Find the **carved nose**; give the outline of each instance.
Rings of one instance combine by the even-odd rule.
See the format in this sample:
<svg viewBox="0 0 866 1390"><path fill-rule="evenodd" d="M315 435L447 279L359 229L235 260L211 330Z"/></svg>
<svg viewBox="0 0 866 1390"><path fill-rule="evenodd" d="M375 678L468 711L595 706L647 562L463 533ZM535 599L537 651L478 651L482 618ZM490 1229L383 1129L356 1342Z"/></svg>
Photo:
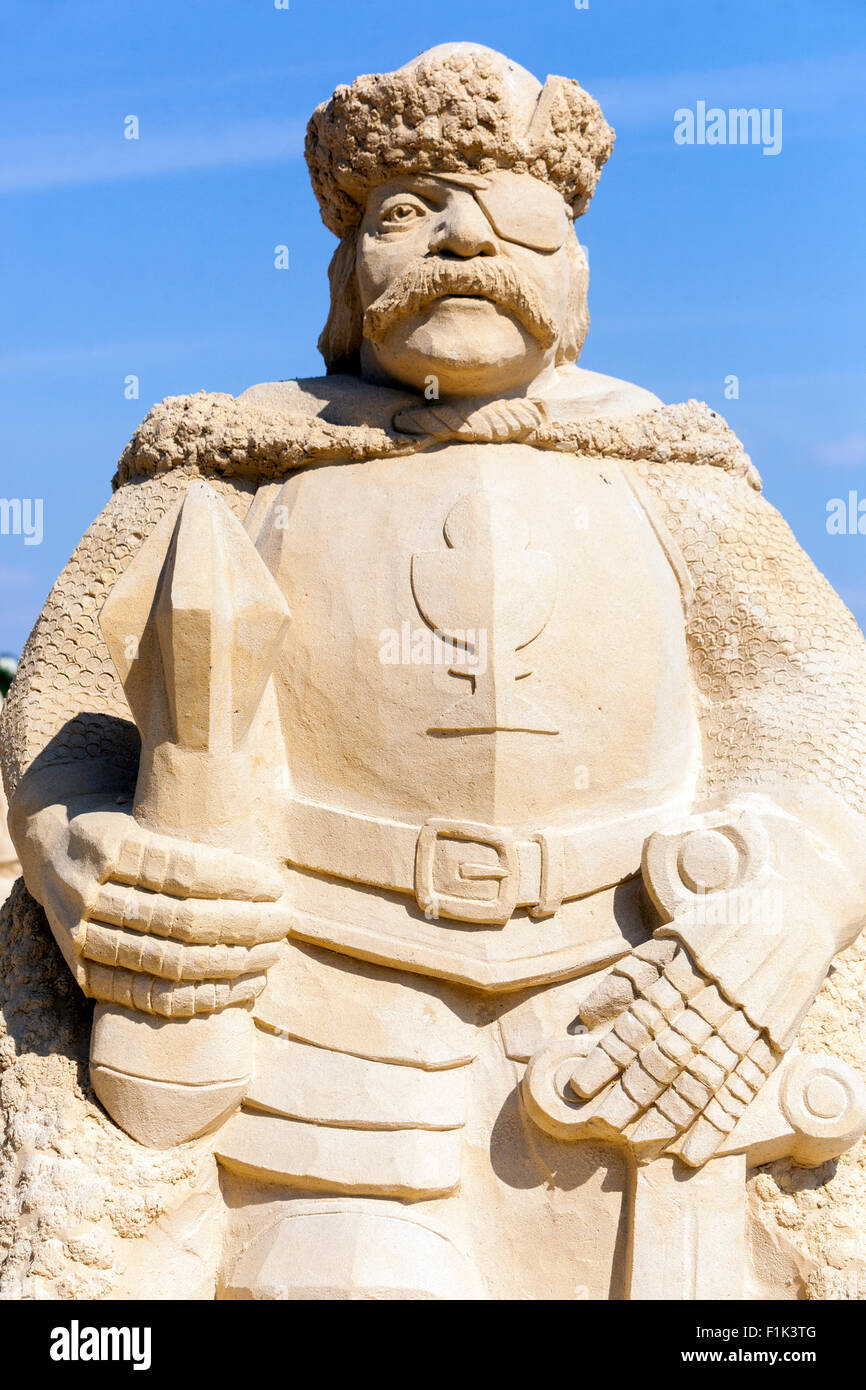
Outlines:
<svg viewBox="0 0 866 1390"><path fill-rule="evenodd" d="M470 195L456 197L445 211L437 225L430 243L429 253L467 258L479 255L496 255L497 247L491 226L480 207Z"/></svg>

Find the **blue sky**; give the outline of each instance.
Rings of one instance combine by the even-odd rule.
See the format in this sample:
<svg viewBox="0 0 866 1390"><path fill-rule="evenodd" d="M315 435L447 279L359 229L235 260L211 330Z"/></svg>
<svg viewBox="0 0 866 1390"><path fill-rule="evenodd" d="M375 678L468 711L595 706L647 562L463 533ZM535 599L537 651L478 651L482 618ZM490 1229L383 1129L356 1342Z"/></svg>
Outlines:
<svg viewBox="0 0 866 1390"><path fill-rule="evenodd" d="M0 91L0 184L4 267L0 332L0 497L44 498L43 544L26 546L22 536L0 535L0 651L19 651L57 572L106 499L116 457L152 401L201 388L236 393L256 381L320 372L315 343L326 310L326 269L334 241L320 223L301 155L304 125L314 105L361 72L391 69L435 43L462 39L498 47L541 77L551 72L576 77L597 96L617 132L617 146L579 233L590 250L592 327L581 364L642 383L670 402L697 396L725 414L760 467L768 495L791 522L799 538L866 626L866 535L827 535L827 501L854 490L866 500L866 180L866 9L861 0L654 0L591 0L585 10L568 0L464 0L405 6L393 0L291 0L287 11L268 0L46 0L6 9ZM710 106L783 109L783 150L767 157L758 146L676 145L673 112L703 100ZM290 247L290 270L274 269L275 245ZM122 138L127 115L140 119L140 140ZM139 376L140 399L125 399L124 379ZM739 399L725 399L725 377L739 377Z"/></svg>

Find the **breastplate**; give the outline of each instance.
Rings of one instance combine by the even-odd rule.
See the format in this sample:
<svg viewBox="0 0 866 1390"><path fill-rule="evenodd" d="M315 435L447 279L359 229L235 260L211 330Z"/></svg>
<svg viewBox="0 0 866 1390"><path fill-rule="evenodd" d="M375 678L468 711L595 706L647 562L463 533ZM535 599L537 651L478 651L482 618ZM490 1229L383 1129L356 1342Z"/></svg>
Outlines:
<svg viewBox="0 0 866 1390"><path fill-rule="evenodd" d="M292 784L286 799L286 857L298 870L299 934L372 957L411 965L420 948L423 968L482 984L493 955L514 956L502 939L532 912L563 928L569 905L638 871L641 841L675 805L681 811L689 798L699 747L689 677L680 588L669 560L631 487L617 465L509 444L450 445L405 458L311 467L293 474L272 498L256 542L287 598L294 620L275 685ZM370 926L371 894L351 889L357 883L379 888L372 916L389 904L407 946L395 954L392 930ZM335 915L353 919L351 939L326 925ZM467 976L447 963L453 955L478 959ZM389 940L384 948L365 940L370 931ZM438 946L422 949L419 938L433 936Z"/></svg>

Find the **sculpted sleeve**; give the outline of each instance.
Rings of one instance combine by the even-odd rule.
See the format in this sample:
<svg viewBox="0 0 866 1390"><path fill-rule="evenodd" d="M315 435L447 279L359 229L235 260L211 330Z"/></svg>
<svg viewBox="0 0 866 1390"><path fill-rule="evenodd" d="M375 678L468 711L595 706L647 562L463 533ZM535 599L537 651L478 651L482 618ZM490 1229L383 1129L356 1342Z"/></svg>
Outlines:
<svg viewBox="0 0 866 1390"><path fill-rule="evenodd" d="M673 912L662 933L678 936L704 970L782 1047L788 1046L835 953L853 941L866 916L866 643L851 614L796 541L786 522L762 496L754 480L707 465L647 465L638 469L643 487L682 557L686 586L687 629L703 744L703 759L696 806L712 808L704 823L734 822L747 811L762 824L767 862L753 880L775 906L763 915L756 895L745 909L743 892L721 894L715 911L708 911L711 894L699 907Z"/></svg>
<svg viewBox="0 0 866 1390"><path fill-rule="evenodd" d="M0 744L3 775L10 802L24 773L51 764L87 761L99 764L118 786L133 783L138 761L138 734L99 628L99 613L111 588L162 515L174 504L194 475L189 469L179 469L124 483L119 487L82 539L50 593L25 648L2 717ZM229 505L242 517L247 510L253 484L213 480Z"/></svg>

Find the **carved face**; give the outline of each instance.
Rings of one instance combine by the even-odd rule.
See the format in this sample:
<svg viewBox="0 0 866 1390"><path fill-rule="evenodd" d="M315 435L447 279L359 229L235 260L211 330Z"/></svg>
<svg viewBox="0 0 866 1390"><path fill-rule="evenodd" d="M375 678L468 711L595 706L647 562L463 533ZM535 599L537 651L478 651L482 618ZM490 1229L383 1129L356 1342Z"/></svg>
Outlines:
<svg viewBox="0 0 866 1390"><path fill-rule="evenodd" d="M441 394L486 394L523 389L552 367L569 308L570 268L567 246L573 235L564 201L552 186L527 176L500 170L489 175L405 175L391 180L371 192L358 240L356 273L364 321L361 363L365 374L381 380L389 378L422 390L432 375Z"/></svg>

